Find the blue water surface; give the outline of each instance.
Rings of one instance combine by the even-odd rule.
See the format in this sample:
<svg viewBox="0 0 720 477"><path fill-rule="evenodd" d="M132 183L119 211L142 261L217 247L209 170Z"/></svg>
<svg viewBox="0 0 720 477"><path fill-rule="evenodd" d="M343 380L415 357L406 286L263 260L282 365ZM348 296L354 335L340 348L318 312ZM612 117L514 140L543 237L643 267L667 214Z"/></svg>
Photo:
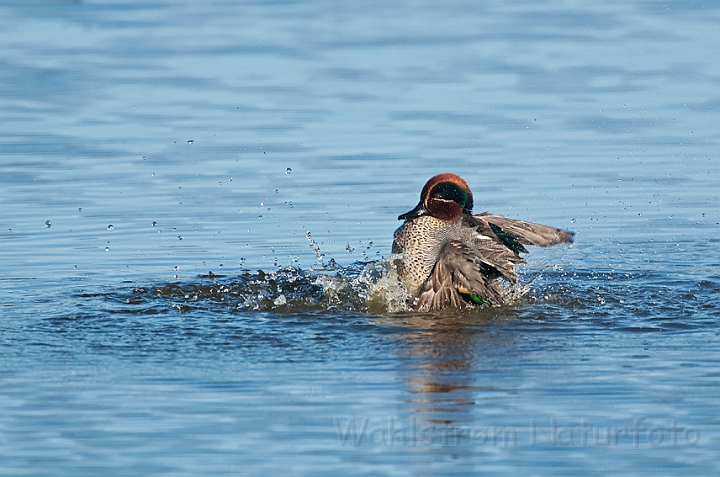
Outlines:
<svg viewBox="0 0 720 477"><path fill-rule="evenodd" d="M609 1L599 5L560 1L388 2L60 1L3 1L0 34L0 473L11 475L518 475L716 475L720 469L720 345L720 203L720 37L719 2ZM521 274L529 292L511 304L485 309L418 314L395 307L390 250L398 215L412 209L427 178L448 170L464 176L475 194L475 209L575 230L574 245L531 252Z"/></svg>

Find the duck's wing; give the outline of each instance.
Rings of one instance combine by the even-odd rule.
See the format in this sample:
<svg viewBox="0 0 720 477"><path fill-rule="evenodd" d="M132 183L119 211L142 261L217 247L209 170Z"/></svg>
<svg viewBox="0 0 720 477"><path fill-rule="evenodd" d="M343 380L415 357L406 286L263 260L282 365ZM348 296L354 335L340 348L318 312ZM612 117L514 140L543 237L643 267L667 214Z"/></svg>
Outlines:
<svg viewBox="0 0 720 477"><path fill-rule="evenodd" d="M502 302L504 294L502 286L496 279L503 275L495 266L478 254L477 250L461 241L456 240L446 243L441 250L430 277L425 281L421 287L416 306L416 311L434 311L449 307L463 307L467 302L496 304Z"/></svg>
<svg viewBox="0 0 720 477"><path fill-rule="evenodd" d="M547 247L563 243L571 243L575 234L572 232L553 227L543 225L535 223L512 219L509 219L499 215L492 215L487 213L483 213L478 215L473 216L474 219L485 223L505 242L507 246L514 249L518 246L521 248L514 251L527 252L520 244ZM514 247L513 240L519 243ZM508 238L502 238L503 232ZM500 229L499 234L496 230L496 227Z"/></svg>
<svg viewBox="0 0 720 477"><path fill-rule="evenodd" d="M472 241L483 260L498 270L504 279L512 283L517 282L517 275L514 270L515 266L525 262L524 258L520 257L519 252L528 252L521 243L513 236L504 232L501 228L484 220L483 217L466 215L464 219L465 230L473 230Z"/></svg>

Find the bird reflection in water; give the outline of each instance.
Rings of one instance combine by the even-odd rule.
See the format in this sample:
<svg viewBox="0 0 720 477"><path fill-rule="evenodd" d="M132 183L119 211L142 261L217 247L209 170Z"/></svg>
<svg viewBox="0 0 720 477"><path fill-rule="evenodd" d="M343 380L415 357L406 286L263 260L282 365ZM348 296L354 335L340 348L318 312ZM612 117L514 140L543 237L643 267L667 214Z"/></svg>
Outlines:
<svg viewBox="0 0 720 477"><path fill-rule="evenodd" d="M508 391L492 385L494 362L484 361L484 350L505 348L509 338L503 333L494 333L489 322L504 318L494 308L471 312L462 312L451 310L436 314L420 314L408 315L403 318L403 325L410 329L401 336L404 342L400 349L401 355L408 364L402 371L409 395L406 400L414 409L414 415L424 422L435 426L439 433L443 427L461 428L473 425L476 405L487 399L494 399L501 395L506 395ZM486 376L482 370L489 370Z"/></svg>

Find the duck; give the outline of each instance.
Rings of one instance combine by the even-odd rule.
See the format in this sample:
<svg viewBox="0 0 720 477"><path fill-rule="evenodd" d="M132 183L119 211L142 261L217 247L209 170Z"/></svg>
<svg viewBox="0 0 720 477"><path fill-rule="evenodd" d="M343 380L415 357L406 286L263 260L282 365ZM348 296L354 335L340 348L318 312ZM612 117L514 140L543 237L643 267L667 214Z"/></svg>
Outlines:
<svg viewBox="0 0 720 477"><path fill-rule="evenodd" d="M454 173L441 173L430 178L422 189L419 202L416 207L398 217L404 223L394 232L392 248L399 280L408 292L410 303L417 312L434 312L446 308L460 308L476 305L499 305L504 303L509 295L507 284L514 285L519 281L514 267L526 261L520 253L528 253L525 245L548 247L573 241L575 232L487 213L473 214L473 195L466 181Z"/></svg>

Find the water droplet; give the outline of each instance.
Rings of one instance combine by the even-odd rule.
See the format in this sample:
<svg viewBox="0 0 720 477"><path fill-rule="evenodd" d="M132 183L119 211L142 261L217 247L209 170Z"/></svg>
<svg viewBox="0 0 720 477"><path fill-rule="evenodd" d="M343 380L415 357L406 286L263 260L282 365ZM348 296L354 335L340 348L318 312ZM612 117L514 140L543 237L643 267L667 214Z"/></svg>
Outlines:
<svg viewBox="0 0 720 477"><path fill-rule="evenodd" d="M576 223L576 219L574 217L572 220L571 218L571 223Z"/></svg>
<svg viewBox="0 0 720 477"><path fill-rule="evenodd" d="M178 271L180 270L180 266L176 265L174 268L174 271Z"/></svg>
<svg viewBox="0 0 720 477"><path fill-rule="evenodd" d="M156 220L155 222L154 220L151 225L153 227L155 227L157 224Z"/></svg>
<svg viewBox="0 0 720 477"><path fill-rule="evenodd" d="M285 169L285 173L287 174L291 174L292 170L290 167L288 167Z"/></svg>
<svg viewBox="0 0 720 477"><path fill-rule="evenodd" d="M78 268L77 264L76 266L75 264L74 269L77 270Z"/></svg>
<svg viewBox="0 0 720 477"><path fill-rule="evenodd" d="M194 142L194 140L190 139L192 140L187 140L187 144L190 145L192 145Z"/></svg>
<svg viewBox="0 0 720 477"><path fill-rule="evenodd" d="M52 224L51 223L49 220L46 220L45 225L46 228L50 228Z"/></svg>
<svg viewBox="0 0 720 477"><path fill-rule="evenodd" d="M232 182L233 180L233 179L231 176L229 179L229 182Z"/></svg>
<svg viewBox="0 0 720 477"><path fill-rule="evenodd" d="M109 252L110 248L106 246L105 249L106 252Z"/></svg>
<svg viewBox="0 0 720 477"><path fill-rule="evenodd" d="M219 268L223 268L223 264L219 264Z"/></svg>
<svg viewBox="0 0 720 477"><path fill-rule="evenodd" d="M264 216L260 215L259 214L258 219L262 219L263 217Z"/></svg>
<svg viewBox="0 0 720 477"><path fill-rule="evenodd" d="M181 235L179 235L178 238L178 240L183 240L183 236Z"/></svg>
<svg viewBox="0 0 720 477"><path fill-rule="evenodd" d="M142 156L142 159L145 160L146 158L146 156Z"/></svg>
<svg viewBox="0 0 720 477"><path fill-rule="evenodd" d="M110 231L114 230L114 225L111 224L107 226L107 230Z"/></svg>
<svg viewBox="0 0 720 477"><path fill-rule="evenodd" d="M82 212L82 208L78 208L78 212Z"/></svg>

